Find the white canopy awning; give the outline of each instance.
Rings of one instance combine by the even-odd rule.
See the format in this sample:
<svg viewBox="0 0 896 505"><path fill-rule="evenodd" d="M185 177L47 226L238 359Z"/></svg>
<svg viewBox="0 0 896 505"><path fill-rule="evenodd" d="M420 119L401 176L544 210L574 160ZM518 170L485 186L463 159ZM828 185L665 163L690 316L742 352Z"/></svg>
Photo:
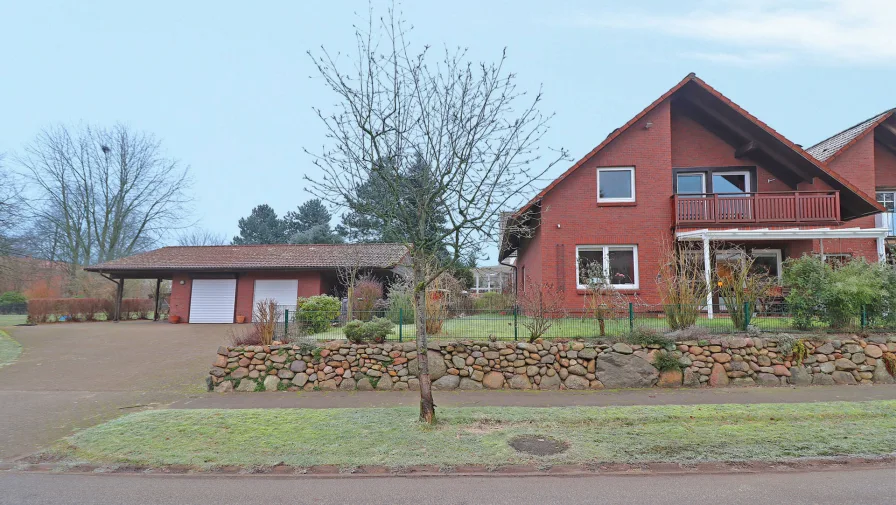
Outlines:
<svg viewBox="0 0 896 505"><path fill-rule="evenodd" d="M888 234L888 228L853 228L773 229L703 229L675 233L678 241L699 241L705 238L712 240L771 240L832 239L836 238L843 239L885 239Z"/></svg>

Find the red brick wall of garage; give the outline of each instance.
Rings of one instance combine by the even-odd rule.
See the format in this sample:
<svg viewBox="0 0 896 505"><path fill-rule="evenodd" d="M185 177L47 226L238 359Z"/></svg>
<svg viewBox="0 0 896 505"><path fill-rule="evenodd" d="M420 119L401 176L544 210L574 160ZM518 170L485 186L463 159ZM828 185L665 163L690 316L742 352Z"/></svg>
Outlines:
<svg viewBox="0 0 896 505"><path fill-rule="evenodd" d="M874 154L876 187L883 189L896 189L896 155L891 151L879 143L874 143Z"/></svg>
<svg viewBox="0 0 896 505"><path fill-rule="evenodd" d="M317 271L251 271L239 274L237 284L236 315L246 315L246 320L251 322L253 310L254 284L256 280L298 280L298 291L295 297L307 297L321 294L325 294L321 272Z"/></svg>
<svg viewBox="0 0 896 505"><path fill-rule="evenodd" d="M298 290L296 297L304 297L325 294L328 288L322 280L324 276L318 271L251 271L238 274L237 281L236 308L236 315L247 315L247 321L251 320L254 289L254 281L258 279L298 279ZM173 275L172 290L170 301L170 314L180 316L182 322L189 322L190 302L192 287L192 278L188 272L181 272ZM182 286L179 281L185 281Z"/></svg>

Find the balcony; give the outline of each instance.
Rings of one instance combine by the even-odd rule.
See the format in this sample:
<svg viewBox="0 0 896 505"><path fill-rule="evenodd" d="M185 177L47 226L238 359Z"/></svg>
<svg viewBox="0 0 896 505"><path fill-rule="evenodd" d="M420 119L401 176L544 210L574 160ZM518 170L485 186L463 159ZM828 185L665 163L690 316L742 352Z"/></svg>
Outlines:
<svg viewBox="0 0 896 505"><path fill-rule="evenodd" d="M676 195L672 197L675 226L707 226L743 224L788 225L823 224L837 224L840 220L839 191L794 191L785 192L729 193Z"/></svg>

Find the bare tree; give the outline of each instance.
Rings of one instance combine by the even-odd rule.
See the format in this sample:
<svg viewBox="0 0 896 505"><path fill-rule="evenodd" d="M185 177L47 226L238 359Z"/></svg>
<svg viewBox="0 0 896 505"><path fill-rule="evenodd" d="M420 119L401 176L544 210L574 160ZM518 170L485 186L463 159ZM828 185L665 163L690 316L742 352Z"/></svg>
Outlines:
<svg viewBox="0 0 896 505"><path fill-rule="evenodd" d="M216 233L205 229L190 229L177 236L177 244L181 246L209 246L224 245L228 243L228 239L225 235Z"/></svg>
<svg viewBox="0 0 896 505"><path fill-rule="evenodd" d="M494 236L500 211L518 202L519 194L566 155L561 151L553 161L542 160L536 148L546 130L550 116L540 114L541 91L530 97L517 88L516 76L505 69L506 50L497 63L472 63L463 49L447 50L436 58L426 45L416 52L407 39L408 26L393 9L384 18L376 19L372 11L365 28L355 28L357 50L352 62L343 65L323 47L318 55L310 54L325 85L340 99L333 114L317 110L327 132L329 146L313 156L322 176L310 180L314 195L351 212L369 216L407 231L403 236L412 263L421 402L420 419L432 423L435 415L427 356L426 308L427 288L433 280L471 252L480 251L484 240ZM357 198L360 189L371 186L382 188L377 201ZM445 216L444 228L430 226L434 216ZM435 261L442 246L448 249L447 257Z"/></svg>
<svg viewBox="0 0 896 505"><path fill-rule="evenodd" d="M133 130L120 124L110 128L57 126L43 130L25 149L18 161L30 186L37 194L31 206L35 218L58 233L59 259L78 265L105 261L134 253L152 246L171 229L179 227L189 201L188 167L164 156L160 141L149 134Z"/></svg>

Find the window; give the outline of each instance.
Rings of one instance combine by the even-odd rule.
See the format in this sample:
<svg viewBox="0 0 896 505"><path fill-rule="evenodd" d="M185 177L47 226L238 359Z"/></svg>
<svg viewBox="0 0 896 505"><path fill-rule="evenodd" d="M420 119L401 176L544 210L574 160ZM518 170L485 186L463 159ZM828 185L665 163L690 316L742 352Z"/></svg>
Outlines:
<svg viewBox="0 0 896 505"><path fill-rule="evenodd" d="M714 172L712 175L713 192L718 194L721 193L750 193L750 174L746 171L733 171L731 172Z"/></svg>
<svg viewBox="0 0 896 505"><path fill-rule="evenodd" d="M702 194L706 193L706 182L704 173L679 173L676 177L676 182L677 194Z"/></svg>
<svg viewBox="0 0 896 505"><path fill-rule="evenodd" d="M780 249L753 249L752 253L754 260L751 270L756 273L763 273L779 280L779 282L782 278L782 254Z"/></svg>
<svg viewBox="0 0 896 505"><path fill-rule="evenodd" d="M638 289L638 273L637 246L578 246L576 250L576 266L577 284L579 289L586 289L589 283L601 282L600 278L604 278L615 287L621 289Z"/></svg>
<svg viewBox="0 0 896 505"><path fill-rule="evenodd" d="M635 171L633 167L620 167L618 168L601 168L597 169L597 202L635 202Z"/></svg>

